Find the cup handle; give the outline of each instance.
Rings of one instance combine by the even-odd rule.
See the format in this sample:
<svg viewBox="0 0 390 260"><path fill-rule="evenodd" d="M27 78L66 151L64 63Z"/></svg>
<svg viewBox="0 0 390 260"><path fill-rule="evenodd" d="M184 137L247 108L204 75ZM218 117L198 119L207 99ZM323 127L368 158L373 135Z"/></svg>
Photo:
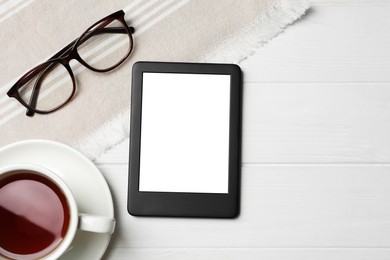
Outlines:
<svg viewBox="0 0 390 260"><path fill-rule="evenodd" d="M92 215L88 214L79 214L79 218L78 227L81 230L92 232L101 233L107 233L112 234L114 231L116 222L115 219L109 217Z"/></svg>

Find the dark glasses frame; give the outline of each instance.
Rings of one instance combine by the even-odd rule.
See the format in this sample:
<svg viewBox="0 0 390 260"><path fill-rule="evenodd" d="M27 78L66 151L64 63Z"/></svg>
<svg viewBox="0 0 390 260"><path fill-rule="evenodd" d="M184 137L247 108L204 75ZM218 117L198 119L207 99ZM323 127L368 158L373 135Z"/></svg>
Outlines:
<svg viewBox="0 0 390 260"><path fill-rule="evenodd" d="M57 111L69 103L76 93L76 81L69 62L74 59L89 69L93 71L101 73L111 71L123 63L130 55L133 49L133 39L132 35L135 31L133 27L128 26L124 18L125 14L123 10L120 10L98 21L92 25L79 37L70 43L54 55L47 61L35 67L22 76L10 89L7 93L9 97L17 99L27 109L26 116L32 116L36 113L41 114L48 114ZM101 33L128 34L130 47L126 55L117 63L108 68L102 69L98 69L91 66L81 58L77 50L79 46L93 36ZM50 72L53 67L58 65L61 65L65 67L71 78L73 86L70 96L61 104L49 110L42 110L36 109L36 105L40 89L40 86L46 74ZM34 85L29 102L25 102L19 95L18 90L22 87L38 74L38 77ZM112 22L112 21L116 20L123 24L124 27L119 27L105 28L105 26Z"/></svg>

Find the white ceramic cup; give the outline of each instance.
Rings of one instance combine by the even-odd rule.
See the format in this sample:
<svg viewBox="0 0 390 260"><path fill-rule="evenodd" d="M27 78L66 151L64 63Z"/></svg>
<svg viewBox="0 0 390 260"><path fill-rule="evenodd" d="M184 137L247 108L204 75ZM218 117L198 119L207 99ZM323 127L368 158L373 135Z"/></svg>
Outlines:
<svg viewBox="0 0 390 260"><path fill-rule="evenodd" d="M18 172L24 171L42 176L48 179L57 185L63 193L67 201L70 216L69 221L69 225L66 233L60 244L48 254L38 259L52 260L57 259L68 250L71 245L76 233L77 229L91 232L102 233L113 233L115 226L115 219L108 217L80 213L77 206L75 198L68 186L56 173L42 166L31 164L15 164L0 168L0 180L6 177L14 174ZM0 253L0 259L9 259L2 256Z"/></svg>

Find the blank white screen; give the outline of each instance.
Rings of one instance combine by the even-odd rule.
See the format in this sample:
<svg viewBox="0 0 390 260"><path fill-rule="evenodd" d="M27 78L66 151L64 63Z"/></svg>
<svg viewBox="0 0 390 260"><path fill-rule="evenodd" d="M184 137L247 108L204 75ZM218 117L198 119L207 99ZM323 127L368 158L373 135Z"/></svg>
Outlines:
<svg viewBox="0 0 390 260"><path fill-rule="evenodd" d="M190 74L166 73L143 73L142 111L141 128L140 174L139 191L145 191L206 193L228 193L229 133L230 75Z"/></svg>

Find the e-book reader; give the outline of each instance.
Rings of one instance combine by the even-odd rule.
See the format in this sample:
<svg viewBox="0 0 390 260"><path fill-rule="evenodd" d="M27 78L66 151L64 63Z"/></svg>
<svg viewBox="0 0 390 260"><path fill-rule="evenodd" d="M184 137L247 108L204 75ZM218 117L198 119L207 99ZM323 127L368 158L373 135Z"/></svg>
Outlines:
<svg viewBox="0 0 390 260"><path fill-rule="evenodd" d="M143 62L138 62L133 65L130 129L128 210L131 215L140 216L203 217L211 217L232 218L237 216L239 211L241 110L241 70L237 65L231 64Z"/></svg>

